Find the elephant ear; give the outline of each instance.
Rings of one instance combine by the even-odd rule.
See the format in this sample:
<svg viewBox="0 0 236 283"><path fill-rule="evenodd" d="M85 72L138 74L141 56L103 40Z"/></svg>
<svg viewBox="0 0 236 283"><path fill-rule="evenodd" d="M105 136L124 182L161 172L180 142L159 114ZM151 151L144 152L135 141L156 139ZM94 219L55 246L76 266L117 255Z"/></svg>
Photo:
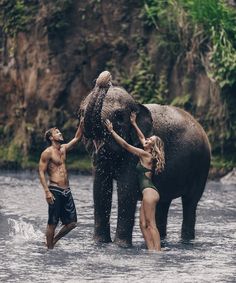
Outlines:
<svg viewBox="0 0 236 283"><path fill-rule="evenodd" d="M136 121L138 126L141 130L145 137L148 137L152 135L153 127L153 120L151 114L151 112L145 106L141 104L137 104L136 107L137 107L135 112L137 112L137 116ZM131 139L133 143L134 146L136 146L140 145L140 141L139 140L135 129L133 128L132 127L131 134Z"/></svg>

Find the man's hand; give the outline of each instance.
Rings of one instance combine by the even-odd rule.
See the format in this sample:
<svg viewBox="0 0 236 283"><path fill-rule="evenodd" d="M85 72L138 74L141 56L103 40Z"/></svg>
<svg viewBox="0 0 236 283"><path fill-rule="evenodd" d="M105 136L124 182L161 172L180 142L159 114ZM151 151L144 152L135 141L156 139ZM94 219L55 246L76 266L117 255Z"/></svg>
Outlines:
<svg viewBox="0 0 236 283"><path fill-rule="evenodd" d="M132 125L136 124L136 116L137 116L135 112L131 112L130 119L130 121Z"/></svg>
<svg viewBox="0 0 236 283"><path fill-rule="evenodd" d="M105 125L110 133L113 131L113 126L110 120L108 119L105 120Z"/></svg>
<svg viewBox="0 0 236 283"><path fill-rule="evenodd" d="M51 192L49 191L48 191L44 194L46 194L46 200L48 204L53 204L55 199L55 198Z"/></svg>

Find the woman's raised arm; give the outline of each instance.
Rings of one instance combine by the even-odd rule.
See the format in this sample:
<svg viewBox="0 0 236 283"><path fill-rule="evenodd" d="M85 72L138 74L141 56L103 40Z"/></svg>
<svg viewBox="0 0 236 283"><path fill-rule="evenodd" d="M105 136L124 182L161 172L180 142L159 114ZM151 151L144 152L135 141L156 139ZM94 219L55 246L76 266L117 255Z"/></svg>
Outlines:
<svg viewBox="0 0 236 283"><path fill-rule="evenodd" d="M105 125L110 133L111 133L113 137L116 141L119 144L124 148L131 153L136 155L140 157L146 153L145 151L139 148L133 146L128 143L114 131L112 123L108 119L105 121Z"/></svg>
<svg viewBox="0 0 236 283"><path fill-rule="evenodd" d="M142 145L144 145L145 141L145 137L142 132L138 126L136 122L136 114L135 112L131 112L130 121L133 126L135 129L139 139Z"/></svg>

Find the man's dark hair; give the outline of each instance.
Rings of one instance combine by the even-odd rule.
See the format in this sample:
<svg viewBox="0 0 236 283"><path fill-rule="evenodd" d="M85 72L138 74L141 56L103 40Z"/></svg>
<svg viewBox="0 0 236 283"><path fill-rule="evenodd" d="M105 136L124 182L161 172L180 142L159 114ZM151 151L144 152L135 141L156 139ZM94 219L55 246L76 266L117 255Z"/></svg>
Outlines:
<svg viewBox="0 0 236 283"><path fill-rule="evenodd" d="M44 137L46 141L50 144L51 144L50 136L51 137L52 136L52 132L57 129L59 128L56 127L51 127L53 128L48 129L45 133Z"/></svg>

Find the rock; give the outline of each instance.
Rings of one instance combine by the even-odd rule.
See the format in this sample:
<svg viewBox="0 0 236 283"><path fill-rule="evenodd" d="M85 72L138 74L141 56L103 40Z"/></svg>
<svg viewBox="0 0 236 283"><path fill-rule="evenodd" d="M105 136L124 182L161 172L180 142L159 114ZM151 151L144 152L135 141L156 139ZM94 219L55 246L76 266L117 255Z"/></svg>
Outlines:
<svg viewBox="0 0 236 283"><path fill-rule="evenodd" d="M236 168L232 168L234 169L229 173L220 179L220 182L223 184L228 185L235 184L236 186Z"/></svg>
<svg viewBox="0 0 236 283"><path fill-rule="evenodd" d="M76 120L76 112L82 100L93 87L95 78L104 70L109 70L116 81L113 83L118 83L128 89L127 82L132 82L132 77L136 72L138 77L143 74L142 65L148 64L141 55L144 54L152 63L152 71L156 80L160 82L160 90L164 98L170 100L180 96L192 95L187 103L193 108L191 103L198 105L194 116L201 122L205 122L205 117L209 117L209 107L215 110L213 117L218 116L215 125L221 125L229 122L224 119L226 114L220 110L221 98L218 92L211 94L212 85L205 71L200 71L199 64L194 58L198 57L195 41L189 40L188 52L175 58L169 49L164 36L164 30L157 30L145 24L143 1L129 0L112 1L107 0L99 1L90 0L86 1L51 1L28 1L34 3L39 3L33 24L29 26L27 30L19 32L13 37L0 31L0 122L1 144L8 144L14 137L24 133L21 138L28 146L27 150L29 154L42 151L43 137L44 131L50 127L55 125L61 128L66 122ZM6 134L8 124L13 125L11 135ZM30 123L34 131L27 133L27 127ZM219 131L217 127L217 136L226 131L224 127ZM191 36L183 33L183 38ZM163 89L162 83L164 86L167 80L167 87ZM26 129L21 129L23 122ZM137 83L134 75L134 82L129 84ZM62 2L66 5L57 5ZM149 72L149 68L143 72Z"/></svg>

